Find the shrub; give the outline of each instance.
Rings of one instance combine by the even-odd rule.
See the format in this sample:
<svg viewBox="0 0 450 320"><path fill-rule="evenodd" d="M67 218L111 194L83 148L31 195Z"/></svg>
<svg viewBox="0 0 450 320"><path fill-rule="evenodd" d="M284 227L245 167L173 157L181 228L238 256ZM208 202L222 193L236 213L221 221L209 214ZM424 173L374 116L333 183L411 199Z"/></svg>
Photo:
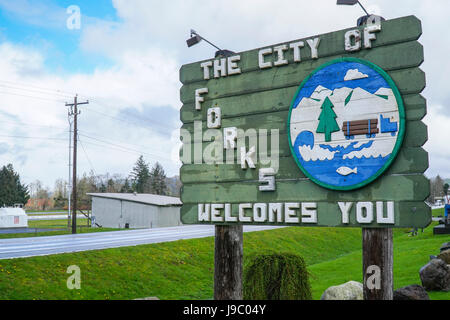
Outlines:
<svg viewBox="0 0 450 320"><path fill-rule="evenodd" d="M312 299L311 290L306 265L302 257L291 253L272 253L254 256L244 268L244 274L243 291L244 299L253 300L308 300Z"/></svg>

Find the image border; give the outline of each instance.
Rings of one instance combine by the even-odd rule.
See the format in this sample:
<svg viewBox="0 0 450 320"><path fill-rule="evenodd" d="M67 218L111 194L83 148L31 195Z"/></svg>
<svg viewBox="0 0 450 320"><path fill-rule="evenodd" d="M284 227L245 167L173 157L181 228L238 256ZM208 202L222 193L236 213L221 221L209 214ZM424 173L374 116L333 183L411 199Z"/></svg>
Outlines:
<svg viewBox="0 0 450 320"><path fill-rule="evenodd" d="M383 69L371 62L357 58L349 57L335 59L323 64L312 72L302 81L293 98L290 106L287 123L287 132L290 149L297 165L307 177L317 184L325 188L334 190L347 191L358 189L363 187L369 184L381 176L389 167L393 162L398 154L403 142L405 131L405 113L403 101L400 92L392 79ZM399 130L396 143L389 159L385 163L377 172L367 179L360 183L348 186L337 186L328 184L313 177L302 165L297 157L292 143L290 125L292 111L296 100L301 90L311 77L321 70L333 64L339 63L341 62L355 62L363 64L373 69L383 77L392 89L398 105L399 118Z"/></svg>

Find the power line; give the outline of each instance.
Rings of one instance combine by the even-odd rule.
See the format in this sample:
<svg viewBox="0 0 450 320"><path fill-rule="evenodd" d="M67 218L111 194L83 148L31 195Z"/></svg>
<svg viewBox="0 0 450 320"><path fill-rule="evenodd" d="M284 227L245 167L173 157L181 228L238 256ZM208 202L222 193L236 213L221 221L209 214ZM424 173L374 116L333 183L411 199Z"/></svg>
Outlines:
<svg viewBox="0 0 450 320"><path fill-rule="evenodd" d="M45 125L40 125L28 123L23 122L19 121L15 121L17 122L12 121L0 120L0 123L8 123L18 125L20 125L24 127L40 127L56 129L66 129L65 127L61 127Z"/></svg>
<svg viewBox="0 0 450 320"><path fill-rule="evenodd" d="M70 98L68 97L70 96L57 93L50 92L46 92L42 90L33 89L21 88L16 86L12 86L1 84L0 83L0 87L9 88L9 89L26 91L28 92L32 92L41 94L50 95L60 96L66 98Z"/></svg>
<svg viewBox="0 0 450 320"><path fill-rule="evenodd" d="M64 93L69 97L71 97L75 95L76 94L65 91L57 89L53 89L40 86L37 86L33 84L28 84L22 83L6 80L0 80L0 82L14 84L14 85L18 85L24 87L36 88L39 89L49 91L60 93Z"/></svg>
<svg viewBox="0 0 450 320"><path fill-rule="evenodd" d="M104 143L110 145L126 150L134 152L140 154L146 154L152 156L158 157L161 159L171 160L171 159L166 157L166 156L155 154L150 153L139 150L133 149L114 143L93 137L84 134L80 134L80 135L93 140Z"/></svg>
<svg viewBox="0 0 450 320"><path fill-rule="evenodd" d="M46 98L33 96L20 94L16 93L0 91L0 94L6 94L18 96L30 98L35 99L50 101L55 102L64 102L64 100L59 100Z"/></svg>
<svg viewBox="0 0 450 320"><path fill-rule="evenodd" d="M100 115L108 117L114 120L130 124L143 128L144 128L151 131L155 131L163 135L168 134L168 132L164 132L151 127L142 123L140 123L128 120L129 119L124 119L118 118L102 112L96 110L90 109L87 111L91 112L96 113Z"/></svg>
<svg viewBox="0 0 450 320"><path fill-rule="evenodd" d="M145 149L149 147L147 146L132 144L131 143L120 140L114 139L115 141L120 143L121 144ZM97 138L110 139L109 137L102 136L97 134L97 133L88 132L83 130L79 130L79 132L83 132L89 134L89 135L93 135Z"/></svg>
<svg viewBox="0 0 450 320"><path fill-rule="evenodd" d="M24 136L10 135L0 135L0 137L17 138L32 139L49 140L55 140L66 141L66 139L61 138L43 137Z"/></svg>
<svg viewBox="0 0 450 320"><path fill-rule="evenodd" d="M101 144L90 142L85 141L84 143L90 145L104 148L117 151L124 153L132 154L134 155L138 154L141 155L142 153L143 152L132 151L128 151L123 149L119 149L108 145Z"/></svg>
<svg viewBox="0 0 450 320"><path fill-rule="evenodd" d="M166 127L165 125L158 122L154 120L147 117L145 117L141 115L137 115L127 112L124 110L116 107L115 109L120 111L120 112L128 115L135 118L140 120L141 121L143 120L156 125L160 127L165 129ZM106 105L97 101L98 100L94 100L94 103L107 108L111 108L113 106L109 105Z"/></svg>
<svg viewBox="0 0 450 320"><path fill-rule="evenodd" d="M91 168L95 175L97 175L97 174L88 155L85 148L84 147L83 143L80 138L78 134L78 139L82 148L86 158L88 161L91 167Z"/></svg>

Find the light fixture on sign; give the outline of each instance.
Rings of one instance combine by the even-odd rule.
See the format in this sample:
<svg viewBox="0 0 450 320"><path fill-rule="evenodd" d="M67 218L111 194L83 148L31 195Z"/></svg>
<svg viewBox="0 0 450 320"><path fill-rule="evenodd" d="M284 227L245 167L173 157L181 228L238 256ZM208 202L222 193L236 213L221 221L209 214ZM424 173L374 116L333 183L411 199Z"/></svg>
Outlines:
<svg viewBox="0 0 450 320"><path fill-rule="evenodd" d="M358 18L357 22L357 26L360 26L369 24L378 23L381 21L385 21L384 17L369 14L368 12L358 0L337 0L337 5L352 5L359 4L361 8L362 8L366 15L359 18Z"/></svg>
<svg viewBox="0 0 450 320"><path fill-rule="evenodd" d="M368 17L369 15L369 13L367 11L358 0L337 0L337 5L354 5L358 3L364 11Z"/></svg>
<svg viewBox="0 0 450 320"><path fill-rule="evenodd" d="M225 49L223 50L206 39L198 34L195 30L191 29L190 32L190 38L186 41L188 48L197 44L202 40L203 40L218 50L215 54L215 57L222 56L226 57L230 56L235 53L233 52Z"/></svg>

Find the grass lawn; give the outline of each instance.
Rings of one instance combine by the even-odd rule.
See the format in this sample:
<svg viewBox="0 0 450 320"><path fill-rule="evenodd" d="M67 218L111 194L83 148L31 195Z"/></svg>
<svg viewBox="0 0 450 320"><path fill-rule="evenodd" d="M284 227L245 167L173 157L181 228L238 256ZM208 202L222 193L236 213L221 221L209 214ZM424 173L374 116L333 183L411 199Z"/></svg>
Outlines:
<svg viewBox="0 0 450 320"><path fill-rule="evenodd" d="M57 212L59 213L50 213L52 214L48 213L27 213L27 216L38 216L49 215L53 215L58 216L58 215L62 216L67 215L67 211L66 213L61 213Z"/></svg>
<svg viewBox="0 0 450 320"><path fill-rule="evenodd" d="M45 213L45 214L49 213L58 212L65 212L67 215L68 211L69 210L60 209L56 209L40 210L28 210L28 209L24 211L28 214L41 213Z"/></svg>
<svg viewBox="0 0 450 320"><path fill-rule="evenodd" d="M435 217L440 216L444 217L445 211L444 213L444 208L438 208L440 209L436 209L432 210L432 215Z"/></svg>
<svg viewBox="0 0 450 320"><path fill-rule="evenodd" d="M419 230L418 236L410 237L402 231L396 230L394 234L394 287L399 288L407 285L416 284L422 285L418 270L429 261L429 255L437 255L443 242L450 241L450 236L446 235L439 235L433 236L432 227L437 223L433 223L430 227L426 228L422 234ZM312 277L313 299L319 299L325 289L326 289L332 284L338 284L353 280L362 282L362 250L358 250L332 260L312 265L308 269ZM429 292L430 299L439 299L450 300L450 292Z"/></svg>
<svg viewBox="0 0 450 320"><path fill-rule="evenodd" d="M211 299L213 295L214 237L186 240L165 243L37 257L6 260L0 260L0 299L132 299L140 297L156 296L162 299ZM319 299L322 293L327 287L351 280L361 281L362 276L361 257L361 229L327 228L300 228L292 227L244 234L244 265L250 256L271 251L297 253L305 259L310 273L314 299ZM394 230L394 283L396 288L409 284L420 283L418 271L429 259L429 254L437 254L442 243L450 240L447 235L432 236L432 227L415 237L408 237L404 230ZM81 290L68 290L66 286L67 275L66 270L69 265L78 265L81 270ZM450 293L431 292L431 298L450 300Z"/></svg>

